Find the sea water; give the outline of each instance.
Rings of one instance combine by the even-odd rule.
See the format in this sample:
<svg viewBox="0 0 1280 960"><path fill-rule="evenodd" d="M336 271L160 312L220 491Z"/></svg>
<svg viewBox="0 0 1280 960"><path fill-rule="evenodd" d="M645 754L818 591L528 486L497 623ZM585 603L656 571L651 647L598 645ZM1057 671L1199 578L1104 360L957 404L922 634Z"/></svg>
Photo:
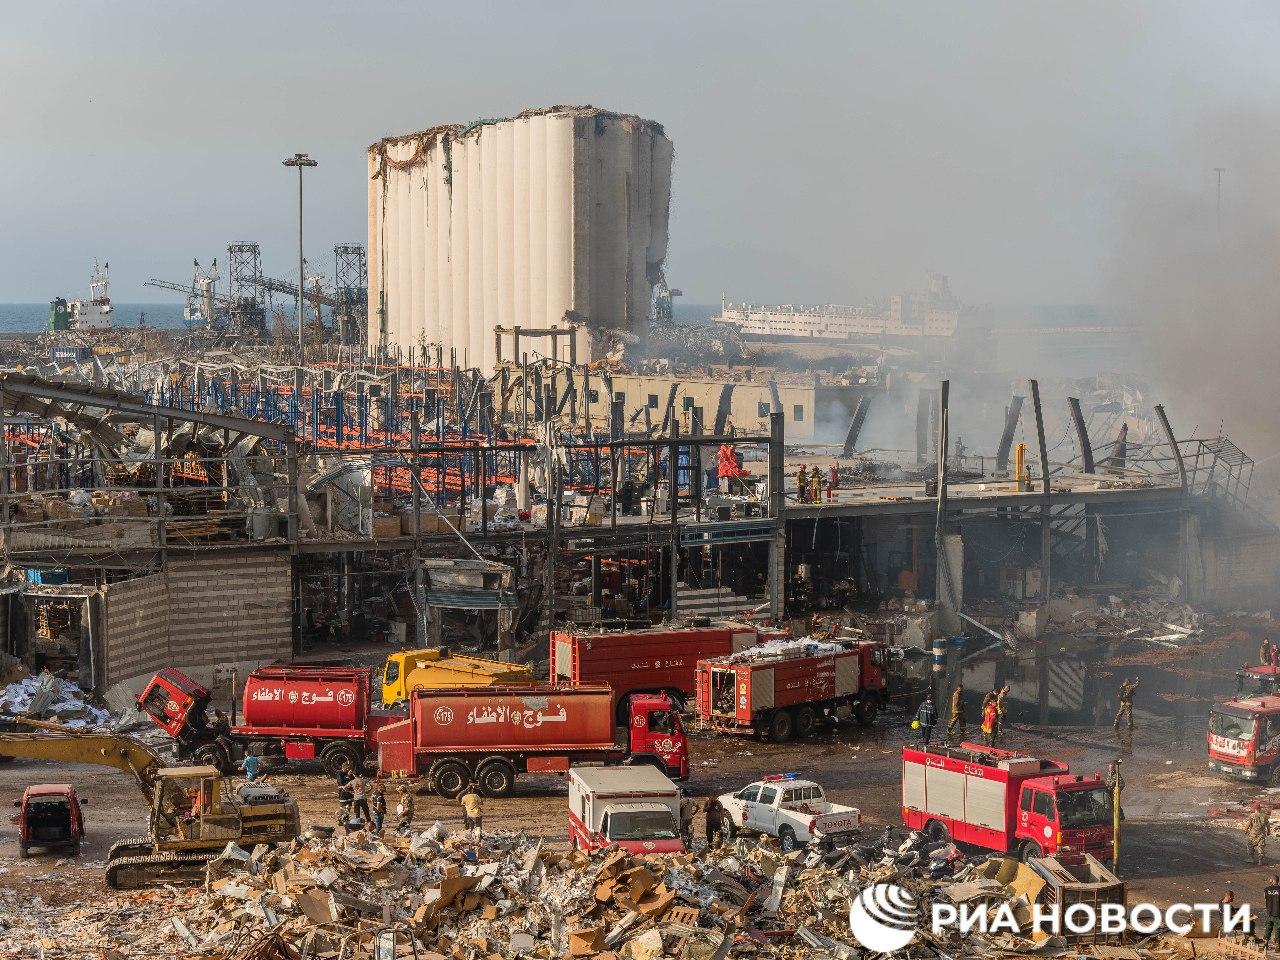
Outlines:
<svg viewBox="0 0 1280 960"><path fill-rule="evenodd" d="M139 327L140 319L149 327L180 328L189 326L183 317L184 304L179 303L113 303L112 324L117 328ZM47 330L50 307L49 303L0 303L0 333L23 332L38 332Z"/></svg>

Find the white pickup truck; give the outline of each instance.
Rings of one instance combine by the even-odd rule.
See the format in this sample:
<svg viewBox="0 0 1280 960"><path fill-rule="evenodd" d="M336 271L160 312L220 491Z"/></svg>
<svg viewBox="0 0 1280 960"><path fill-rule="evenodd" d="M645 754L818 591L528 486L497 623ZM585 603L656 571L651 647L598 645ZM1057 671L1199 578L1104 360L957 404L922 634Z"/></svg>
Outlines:
<svg viewBox="0 0 1280 960"><path fill-rule="evenodd" d="M832 846L850 838L860 827L861 817L858 808L827 802L822 786L814 782L798 778L796 774L769 775L737 792L722 795L717 799L722 812L722 829L728 838L743 830L776 836L784 852L809 844Z"/></svg>

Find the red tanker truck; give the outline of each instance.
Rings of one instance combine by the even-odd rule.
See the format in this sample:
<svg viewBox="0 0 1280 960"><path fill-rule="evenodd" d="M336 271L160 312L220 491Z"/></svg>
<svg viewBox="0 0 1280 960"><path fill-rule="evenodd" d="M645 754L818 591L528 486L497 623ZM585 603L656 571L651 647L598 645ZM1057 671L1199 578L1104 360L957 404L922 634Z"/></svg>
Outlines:
<svg viewBox="0 0 1280 960"><path fill-rule="evenodd" d="M376 736L380 771L386 775L424 776L437 794L456 798L471 780L489 797L509 795L520 773L566 773L571 766L604 763L650 764L674 779L687 779L689 768L687 745L679 714L666 694L631 696L625 744L615 743L614 693L606 684L570 686L554 685L411 691L407 719L381 727Z"/></svg>
<svg viewBox="0 0 1280 960"><path fill-rule="evenodd" d="M374 735L380 726L401 719L402 715L373 712L370 706L371 672L368 668L308 665L304 666L274 665L256 669L245 679L239 719L221 727L209 714L211 692L180 670L167 667L155 675L138 699L138 707L178 742L178 758L215 766L226 774L247 754L297 760L319 760L330 775L346 763L357 769L375 752Z"/></svg>
<svg viewBox="0 0 1280 960"><path fill-rule="evenodd" d="M573 683L608 683L616 693L619 724L625 722L630 696L639 693L667 693L680 708L695 695L697 661L734 653L757 644L761 635L756 627L746 624L721 622L703 626L625 631L572 633L556 631L550 634L550 672L552 682Z"/></svg>
<svg viewBox="0 0 1280 960"><path fill-rule="evenodd" d="M867 641L837 644L798 640L765 645L724 657L701 660L697 665L697 714L703 727L730 733L754 733L778 742L811 735L821 720L834 718L847 710L863 725L869 725L887 698L887 650L883 644Z"/></svg>

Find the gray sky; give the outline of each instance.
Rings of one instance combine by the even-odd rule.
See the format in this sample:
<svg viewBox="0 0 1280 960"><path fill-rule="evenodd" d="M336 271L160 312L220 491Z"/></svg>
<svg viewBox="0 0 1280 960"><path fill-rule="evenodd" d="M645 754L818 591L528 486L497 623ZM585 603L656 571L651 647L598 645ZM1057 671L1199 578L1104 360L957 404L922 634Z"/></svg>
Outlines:
<svg viewBox="0 0 1280 960"><path fill-rule="evenodd" d="M279 160L298 149L322 163L308 174L308 246L314 263L331 272L333 242L366 239L365 146L382 135L557 103L590 103L662 121L676 147L668 277L695 303L730 297L785 301L848 301L918 284L930 269L950 274L955 292L968 301L1086 301L1105 296L1113 274L1115 208L1150 175L1212 198L1212 166L1226 166L1228 204L1247 204L1251 180L1275 179L1280 163L1253 150L1246 130L1188 148L1188 130L1217 130L1202 118L1275 101L1280 90L1280 7L1266 3L969 2L604 4L598 3L69 3L4 0L0 45L0 301L46 301L56 294L84 296L90 258L110 260L117 301L169 299L140 285L149 276L188 281L191 260L224 256L228 240L257 239L270 273L288 277L295 253L294 182Z"/></svg>

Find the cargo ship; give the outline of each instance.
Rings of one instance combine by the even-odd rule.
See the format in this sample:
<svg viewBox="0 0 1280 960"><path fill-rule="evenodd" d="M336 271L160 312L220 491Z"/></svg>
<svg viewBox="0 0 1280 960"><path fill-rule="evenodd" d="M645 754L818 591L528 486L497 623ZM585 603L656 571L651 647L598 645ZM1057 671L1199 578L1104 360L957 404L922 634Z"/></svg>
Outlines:
<svg viewBox="0 0 1280 960"><path fill-rule="evenodd" d="M111 331L113 309L109 293L109 263L105 263L100 267L95 257L90 278L90 298L88 303L79 299L68 301L60 297L50 303L49 331L64 331L75 330L89 332Z"/></svg>

